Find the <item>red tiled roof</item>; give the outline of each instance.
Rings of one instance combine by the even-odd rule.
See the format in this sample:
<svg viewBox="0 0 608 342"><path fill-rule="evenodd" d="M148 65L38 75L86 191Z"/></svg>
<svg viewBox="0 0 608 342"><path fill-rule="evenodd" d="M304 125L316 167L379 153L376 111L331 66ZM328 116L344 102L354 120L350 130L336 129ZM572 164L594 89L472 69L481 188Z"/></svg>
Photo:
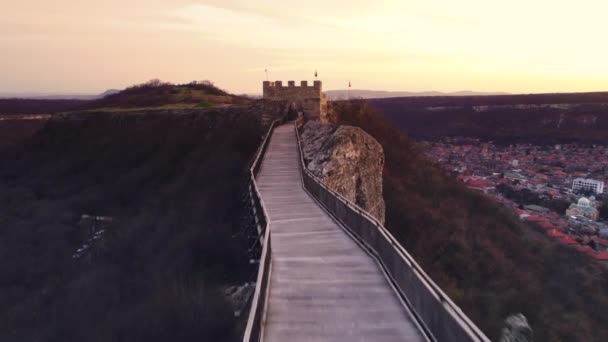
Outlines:
<svg viewBox="0 0 608 342"><path fill-rule="evenodd" d="M598 252L594 250L590 247L586 245L585 246L579 245L577 245L573 247L583 253L599 261L608 261L608 252Z"/></svg>
<svg viewBox="0 0 608 342"><path fill-rule="evenodd" d="M590 239L596 242L596 243L606 247L608 247L608 240L603 239L598 237L593 237Z"/></svg>
<svg viewBox="0 0 608 342"><path fill-rule="evenodd" d="M586 245L577 245L573 246L575 249L581 252L593 251L594 250L590 247Z"/></svg>
<svg viewBox="0 0 608 342"><path fill-rule="evenodd" d="M538 222L543 221L545 220L541 217L534 215L533 215L526 217L524 220L532 222Z"/></svg>
<svg viewBox="0 0 608 342"><path fill-rule="evenodd" d="M548 231L547 234L548 235L552 237L563 238L561 237L566 237L566 235L559 231L555 229Z"/></svg>
<svg viewBox="0 0 608 342"><path fill-rule="evenodd" d="M595 258L595 256L597 252L596 251L589 247L589 249L585 249L581 252L585 253L585 254Z"/></svg>
<svg viewBox="0 0 608 342"><path fill-rule="evenodd" d="M522 209L516 208L515 211L517 215L528 214L529 214L528 211Z"/></svg>
<svg viewBox="0 0 608 342"><path fill-rule="evenodd" d="M597 254L597 253L593 248L589 247L589 249L586 249L582 252L593 258L595 258L595 254Z"/></svg>
<svg viewBox="0 0 608 342"><path fill-rule="evenodd" d="M568 245L573 245L578 244L578 242L570 237L569 236L559 237L560 242L561 242Z"/></svg>
<svg viewBox="0 0 608 342"><path fill-rule="evenodd" d="M491 183L486 181L482 179L475 179L473 178L466 181L466 185L470 187L480 188L491 187L492 185Z"/></svg>
<svg viewBox="0 0 608 342"><path fill-rule="evenodd" d="M608 260L608 252L597 252L593 255L592 256L597 260Z"/></svg>

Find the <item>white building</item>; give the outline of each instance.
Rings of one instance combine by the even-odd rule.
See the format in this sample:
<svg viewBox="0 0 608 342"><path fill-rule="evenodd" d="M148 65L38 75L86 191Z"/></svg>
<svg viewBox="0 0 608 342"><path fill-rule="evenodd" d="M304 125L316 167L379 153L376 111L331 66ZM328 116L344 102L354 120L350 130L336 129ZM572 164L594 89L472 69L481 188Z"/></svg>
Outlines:
<svg viewBox="0 0 608 342"><path fill-rule="evenodd" d="M577 178L573 181L573 185L572 187L573 191L584 191L589 190L593 191L597 194L602 194L604 190L604 182L592 179Z"/></svg>

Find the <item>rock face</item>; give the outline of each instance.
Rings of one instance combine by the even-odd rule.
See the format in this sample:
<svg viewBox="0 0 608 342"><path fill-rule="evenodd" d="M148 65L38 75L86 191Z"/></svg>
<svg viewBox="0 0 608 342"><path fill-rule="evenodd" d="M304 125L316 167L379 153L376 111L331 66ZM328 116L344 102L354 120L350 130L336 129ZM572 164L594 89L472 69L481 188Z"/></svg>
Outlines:
<svg viewBox="0 0 608 342"><path fill-rule="evenodd" d="M384 224L385 216L385 205L382 193L382 174L384 162L384 156L382 146L372 137L360 128L349 126L337 126L316 121L309 121L304 126L301 133L304 158L307 168L325 184L365 210Z"/></svg>
<svg viewBox="0 0 608 342"><path fill-rule="evenodd" d="M532 340L533 334L532 330L527 321L526 317L522 314L517 314L508 317L505 321L505 327L503 328L501 337L499 342L531 342Z"/></svg>

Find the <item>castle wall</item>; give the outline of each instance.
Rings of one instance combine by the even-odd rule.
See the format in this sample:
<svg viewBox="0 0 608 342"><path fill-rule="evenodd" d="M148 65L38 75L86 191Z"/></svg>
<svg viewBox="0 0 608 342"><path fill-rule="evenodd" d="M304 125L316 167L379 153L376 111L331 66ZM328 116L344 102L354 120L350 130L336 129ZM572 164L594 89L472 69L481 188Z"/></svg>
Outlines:
<svg viewBox="0 0 608 342"><path fill-rule="evenodd" d="M307 81L302 81L297 86L294 81L289 81L286 86L280 81L273 82L265 81L263 84L263 96L267 110L279 117L287 113L291 110L297 112L302 112L307 119L317 119L324 116L325 111L327 107L326 95L322 93L322 85L321 81L314 81L310 87Z"/></svg>

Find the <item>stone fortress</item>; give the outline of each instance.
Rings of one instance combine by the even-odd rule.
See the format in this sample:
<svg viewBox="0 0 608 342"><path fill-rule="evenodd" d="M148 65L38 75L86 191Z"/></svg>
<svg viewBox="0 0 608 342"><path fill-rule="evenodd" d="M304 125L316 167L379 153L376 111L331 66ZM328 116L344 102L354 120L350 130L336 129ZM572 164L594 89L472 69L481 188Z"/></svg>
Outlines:
<svg viewBox="0 0 608 342"><path fill-rule="evenodd" d="M302 113L306 119L319 119L323 121L326 119L327 109L327 97L322 91L322 82L316 79L310 87L307 81L301 81L297 87L294 81L288 81L285 87L281 81L272 82L268 81L263 81L263 97L265 110L268 115L273 115L271 119L275 119L287 114L289 119L295 119L299 113Z"/></svg>

